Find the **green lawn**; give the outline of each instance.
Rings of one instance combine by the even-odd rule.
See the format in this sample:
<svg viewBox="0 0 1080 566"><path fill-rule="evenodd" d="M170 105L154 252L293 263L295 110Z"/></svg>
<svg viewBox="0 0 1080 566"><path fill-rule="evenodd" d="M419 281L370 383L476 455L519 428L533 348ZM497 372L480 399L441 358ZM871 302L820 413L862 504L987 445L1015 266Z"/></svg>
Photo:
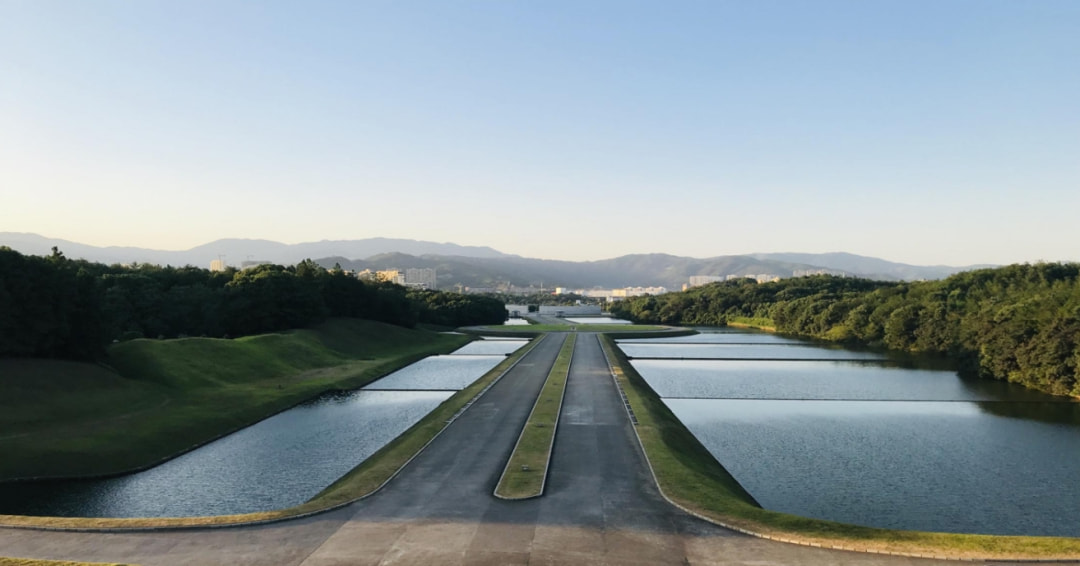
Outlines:
<svg viewBox="0 0 1080 566"><path fill-rule="evenodd" d="M602 343L620 384L625 391L639 423L636 429L663 492L681 506L725 524L770 536L803 543L845 547L850 549L885 551L962 558L1037 558L1080 559L1080 538L971 535L878 529L795 516L762 509L679 421L633 368L608 336L601 336Z"/></svg>
<svg viewBox="0 0 1080 566"><path fill-rule="evenodd" d="M577 335L567 334L559 354L547 377L495 491L496 496L511 499L520 499L538 496L542 494L554 438L556 431Z"/></svg>
<svg viewBox="0 0 1080 566"><path fill-rule="evenodd" d="M0 404L0 480L24 477L59 477L115 473L144 467L253 423L328 390L357 388L388 372L430 354L450 351L469 341L468 337L408 329L370 321L342 319L329 321L314 328L228 340L200 338L169 340L136 340L117 344L109 349L109 368L92 364L43 360L0 360L0 384L4 392Z"/></svg>

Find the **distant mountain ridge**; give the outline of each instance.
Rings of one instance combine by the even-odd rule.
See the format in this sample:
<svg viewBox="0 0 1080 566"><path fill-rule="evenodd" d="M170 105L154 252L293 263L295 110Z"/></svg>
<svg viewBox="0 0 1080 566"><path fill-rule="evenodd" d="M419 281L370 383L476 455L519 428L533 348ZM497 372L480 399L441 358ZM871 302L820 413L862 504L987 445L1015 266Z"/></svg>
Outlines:
<svg viewBox="0 0 1080 566"><path fill-rule="evenodd" d="M239 266L243 261L254 260L290 265L310 257L327 268L337 264L353 270L431 267L437 269L439 288L465 287L482 288L510 284L519 287L613 288L632 286L662 286L676 291L694 275L733 276L771 275L790 278L795 272L820 271L886 280L938 279L960 271L981 267L915 266L841 252L821 254L799 253L768 253L720 256L702 259L662 254L634 254L603 260L579 262L527 258L503 253L489 247L382 238L312 242L291 245L267 240L245 239L223 239L182 251L168 251L129 247L98 247L31 234L0 232L0 244L27 254L47 256L55 245L69 257L105 263L151 263L164 265L209 267L210 261L222 257L228 265Z"/></svg>
<svg viewBox="0 0 1080 566"><path fill-rule="evenodd" d="M876 258L841 252L815 254L803 253L762 253L750 254L755 258L795 263L809 263L869 278L886 280L895 279L901 280L940 279L957 272L995 266L987 264L983 264L958 267L940 265L928 266L921 266L892 262Z"/></svg>
<svg viewBox="0 0 1080 566"><path fill-rule="evenodd" d="M129 247L99 247L27 233L0 232L0 243L25 254L48 255L54 245L69 257L110 264L147 263L178 266L190 265L207 268L212 260L222 258L228 265L239 266L243 261L254 260L290 265L306 259L336 255L353 258L365 258L380 254L396 252L418 255L431 254L483 257L512 257L489 247L473 246L402 239L378 238L313 242L290 244L258 239L221 239L186 250L174 251Z"/></svg>

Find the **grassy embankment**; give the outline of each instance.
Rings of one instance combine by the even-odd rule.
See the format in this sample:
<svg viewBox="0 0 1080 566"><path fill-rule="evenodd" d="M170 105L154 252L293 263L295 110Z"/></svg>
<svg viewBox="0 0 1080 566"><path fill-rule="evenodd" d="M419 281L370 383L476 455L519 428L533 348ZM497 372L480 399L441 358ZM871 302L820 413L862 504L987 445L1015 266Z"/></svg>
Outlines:
<svg viewBox="0 0 1080 566"><path fill-rule="evenodd" d="M4 391L0 404L0 480L36 477L64 477L112 474L146 467L271 415L328 390L357 388L388 372L430 354L450 351L470 340L466 337L414 330L369 321L342 319L329 321L314 328L228 340L220 339L136 340L111 346L108 361L117 371L91 364L44 360L0 360L0 383Z"/></svg>
<svg viewBox="0 0 1080 566"><path fill-rule="evenodd" d="M727 326L742 328L748 328L759 329L772 332L776 331L775 323L771 318L759 317L729 317L726 322Z"/></svg>
<svg viewBox="0 0 1080 566"><path fill-rule="evenodd" d="M547 377L495 490L495 496L508 499L524 499L542 495L564 396L576 338L575 334L567 334L559 354Z"/></svg>
<svg viewBox="0 0 1080 566"><path fill-rule="evenodd" d="M1080 538L972 535L879 529L806 518L761 509L753 499L679 421L628 362L609 337L603 336L601 340L618 382L624 390L639 422L636 430L661 488L665 495L683 507L718 522L773 538L797 543L850 549L959 558L1016 559L1027 558L1080 559Z"/></svg>
<svg viewBox="0 0 1080 566"><path fill-rule="evenodd" d="M161 518L75 518L8 516L0 515L0 525L88 529L133 528L161 528L226 525L278 520L326 510L355 500L370 494L387 482L416 454L447 426L448 421L504 372L532 349L544 337L540 337L520 349L471 385L453 395L420 421L311 500L298 506L273 511L243 514L201 517Z"/></svg>

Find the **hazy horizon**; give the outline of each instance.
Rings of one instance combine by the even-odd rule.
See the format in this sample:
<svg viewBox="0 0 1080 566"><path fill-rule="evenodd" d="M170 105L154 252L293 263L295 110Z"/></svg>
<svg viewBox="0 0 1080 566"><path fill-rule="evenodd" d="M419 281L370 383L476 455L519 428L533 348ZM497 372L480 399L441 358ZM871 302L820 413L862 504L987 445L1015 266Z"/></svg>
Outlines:
<svg viewBox="0 0 1080 566"><path fill-rule="evenodd" d="M525 257L582 261L656 252L697 258L756 253L850 253L916 265L961 265L1080 260L1080 104L1079 2L1067 1L710 2L662 3L622 2L519 4L470 2L424 5L336 2L216 2L156 3L0 0L0 62L6 78L0 93L0 231L25 232L92 245L185 250L225 237L293 243L385 237L482 246Z"/></svg>
<svg viewBox="0 0 1080 566"><path fill-rule="evenodd" d="M87 245L102 249L115 248L128 248L143 249L161 252L185 252L220 241L243 241L264 242L291 246L354 241L372 239L403 240L420 243L429 243L470 247L487 248L506 255L548 261L564 261L575 262L602 261L632 255L641 255L660 254L697 259L708 259L729 256L764 254L848 254L875 259L879 259L894 263L908 263L881 256L857 254L844 250L832 250L824 252L806 252L794 250L757 250L743 253L727 254L719 254L711 256L683 256L666 252L632 252L618 256L603 257L592 259L576 260L554 257L542 257L524 256L505 251L495 245L485 244L462 244L450 241L438 242L408 238L387 238L380 236L344 240L338 239L328 239L293 242L285 242L260 238L217 238L192 246L181 248L160 248L132 245L101 246L94 244L62 238L53 238L46 235L27 232L17 232L21 234L39 237L49 240L63 240L76 244ZM984 265L1006 265L1000 264L966 263L962 264L909 264L911 265L929 267L941 266L952 267L966 267ZM1069 261L1037 259L1018 263L1034 263L1042 261ZM349 256L350 260L367 259L362 257L353 258ZM4 241L0 241L0 246L5 245ZM230 264L243 260L237 259ZM1 235L12 232L0 232ZM406 252L395 252L410 255ZM323 257L310 259L325 259Z"/></svg>

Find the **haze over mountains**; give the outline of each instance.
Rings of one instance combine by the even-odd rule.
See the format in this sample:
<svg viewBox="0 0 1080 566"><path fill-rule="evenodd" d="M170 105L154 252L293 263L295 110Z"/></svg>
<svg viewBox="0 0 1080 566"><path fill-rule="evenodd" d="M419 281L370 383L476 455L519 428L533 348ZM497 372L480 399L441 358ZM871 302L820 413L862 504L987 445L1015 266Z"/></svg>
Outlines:
<svg viewBox="0 0 1080 566"><path fill-rule="evenodd" d="M245 261L264 261L288 265L310 258L327 267L337 264L352 270L427 267L437 268L439 287L492 287L509 282L516 286L590 288L594 287L663 286L676 291L693 275L775 275L788 278L798 271L827 270L834 273L889 280L938 279L956 272L986 266L915 266L846 253L767 253L721 256L703 259L661 254L636 254L598 261L576 262L527 258L503 253L489 247L382 238L285 244L266 240L222 239L187 250L177 251L156 250L134 247L98 247L26 233L0 232L0 244L26 254L48 255L54 245L68 257L104 263L151 263L163 265L208 267L212 260L223 258L228 265L238 266Z"/></svg>

